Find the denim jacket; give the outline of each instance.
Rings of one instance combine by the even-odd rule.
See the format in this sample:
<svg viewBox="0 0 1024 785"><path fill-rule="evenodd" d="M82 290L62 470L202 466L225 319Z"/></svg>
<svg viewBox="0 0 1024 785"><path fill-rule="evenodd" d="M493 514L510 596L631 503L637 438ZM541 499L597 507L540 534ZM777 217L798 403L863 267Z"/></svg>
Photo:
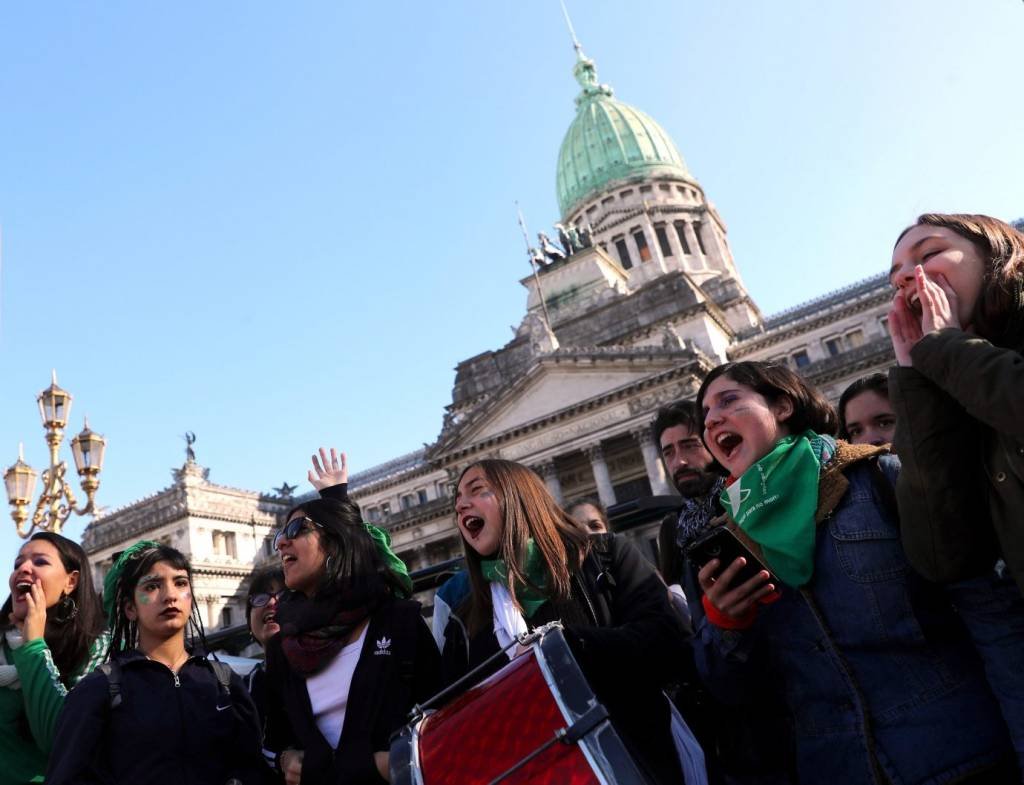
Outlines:
<svg viewBox="0 0 1024 785"><path fill-rule="evenodd" d="M812 581L799 590L784 585L776 602L760 607L753 625L743 630L724 630L704 620L698 629L697 664L710 689L723 700L740 698L749 679L767 678L779 682L793 718L800 782L832 785L949 783L1004 763L1012 754L1007 732L969 636L942 587L926 582L910 569L902 548L895 506L887 490L900 470L898 460L889 454L865 461L863 452L840 441L836 457L848 486L827 516L820 507Z"/></svg>

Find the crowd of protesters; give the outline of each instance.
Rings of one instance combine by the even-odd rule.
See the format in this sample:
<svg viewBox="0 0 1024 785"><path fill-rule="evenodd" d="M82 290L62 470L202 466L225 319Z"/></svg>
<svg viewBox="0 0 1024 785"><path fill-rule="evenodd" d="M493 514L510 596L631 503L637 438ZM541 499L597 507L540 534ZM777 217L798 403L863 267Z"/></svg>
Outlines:
<svg viewBox="0 0 1024 785"><path fill-rule="evenodd" d="M348 497L346 456L320 450L309 476L320 496L291 509L272 541L281 564L255 572L248 586L247 623L266 658L243 679L208 653L187 559L174 548L144 540L121 552L104 581L101 607L82 548L60 535L37 533L19 550L0 620L0 783L249 785L253 783L364 784L390 781L389 746L415 706L487 679L529 652L530 631L555 622L643 782L727 785L895 785L1021 783L1024 756L1024 234L987 216L927 214L898 236L889 273L895 292L888 320L897 366L849 385L836 407L784 364L727 362L706 375L694 400L674 402L657 413L652 430L682 506L660 525L657 568L611 526L601 503L585 498L563 509L532 469L493 458L468 465L458 479L453 515L464 545L465 569L436 592L432 630L423 619L406 567ZM466 754L482 755L499 741L471 733L457 741ZM456 754L448 782L461 782Z"/></svg>

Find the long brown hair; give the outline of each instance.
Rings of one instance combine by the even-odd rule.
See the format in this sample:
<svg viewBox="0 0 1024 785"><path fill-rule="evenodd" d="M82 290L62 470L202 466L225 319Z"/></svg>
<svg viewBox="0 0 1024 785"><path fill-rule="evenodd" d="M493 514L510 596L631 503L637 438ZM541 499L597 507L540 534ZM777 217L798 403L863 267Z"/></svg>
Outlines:
<svg viewBox="0 0 1024 785"><path fill-rule="evenodd" d="M974 330L978 335L995 342L1024 338L1016 333L1024 328L1024 234L1005 222L989 216L977 214L955 214L927 213L919 216L916 222L901 233L896 244L915 226L928 225L947 229L970 241L977 249L984 263L982 287L972 318Z"/></svg>
<svg viewBox="0 0 1024 785"><path fill-rule="evenodd" d="M528 539L533 540L543 560L548 578L547 591L551 600L562 601L569 599L571 575L581 567L589 545L588 537L557 503L539 476L526 466L506 460L484 459L468 466L459 477L459 483L470 469L479 467L497 495L504 525L497 554L507 565L509 577L509 591L517 605L514 586L519 585L533 585L524 573ZM470 634L475 634L490 623L492 611L489 585L481 572L481 556L463 539L463 544L471 588L471 606L467 618Z"/></svg>

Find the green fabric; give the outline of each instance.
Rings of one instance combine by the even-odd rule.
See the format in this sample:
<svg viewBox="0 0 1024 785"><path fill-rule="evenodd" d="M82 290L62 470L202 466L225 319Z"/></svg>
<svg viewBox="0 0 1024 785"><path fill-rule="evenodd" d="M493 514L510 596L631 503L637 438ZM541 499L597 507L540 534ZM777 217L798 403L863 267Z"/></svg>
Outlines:
<svg viewBox="0 0 1024 785"><path fill-rule="evenodd" d="M815 517L818 501L818 488L821 466L835 453L835 440L808 430L801 434L781 438L769 453L755 463L738 479L726 487L720 497L723 505L737 525L761 548L768 567L785 583L794 587L804 586L812 578L814 565Z"/></svg>
<svg viewBox="0 0 1024 785"><path fill-rule="evenodd" d="M363 523L375 543L387 566L400 580L405 588L407 598L413 594L413 583L405 563L392 550L390 537L387 532L369 523Z"/></svg>
<svg viewBox="0 0 1024 785"><path fill-rule="evenodd" d="M47 763L47 754L52 747L57 721L68 691L60 681L49 648L43 638L28 642L13 650L4 644L4 658L17 667L20 683L20 689L0 688L0 767L0 785L22 785L33 782L42 782ZM73 679L75 684L104 659L109 642L109 636L105 634L93 643L87 661ZM31 736L22 735L26 720Z"/></svg>
<svg viewBox="0 0 1024 785"><path fill-rule="evenodd" d="M139 555L143 551L159 547L159 543L147 540L143 540L129 547L121 553L104 579L103 599L104 609L109 625L114 625L114 605L117 583L128 562Z"/></svg>
<svg viewBox="0 0 1024 785"><path fill-rule="evenodd" d="M526 617L530 618L547 600L546 590L548 583L547 569L541 554L534 541L531 539L527 541L527 547L524 572L530 585L516 584L514 595ZM503 585L510 589L507 565L504 559L481 559L481 571L486 580Z"/></svg>

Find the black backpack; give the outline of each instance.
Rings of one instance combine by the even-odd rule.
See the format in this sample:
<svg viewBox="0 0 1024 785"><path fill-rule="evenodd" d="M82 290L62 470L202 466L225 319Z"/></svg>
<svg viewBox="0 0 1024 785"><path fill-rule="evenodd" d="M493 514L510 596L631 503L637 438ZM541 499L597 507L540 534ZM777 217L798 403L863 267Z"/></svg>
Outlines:
<svg viewBox="0 0 1024 785"><path fill-rule="evenodd" d="M111 660L98 666L98 670L102 672L107 677L108 683L109 705L112 710L119 707L123 701L121 690L121 681L122 669L120 663L116 660ZM230 683L233 672L229 665L217 660L207 660L217 679L221 696L227 698L230 705L231 699Z"/></svg>

